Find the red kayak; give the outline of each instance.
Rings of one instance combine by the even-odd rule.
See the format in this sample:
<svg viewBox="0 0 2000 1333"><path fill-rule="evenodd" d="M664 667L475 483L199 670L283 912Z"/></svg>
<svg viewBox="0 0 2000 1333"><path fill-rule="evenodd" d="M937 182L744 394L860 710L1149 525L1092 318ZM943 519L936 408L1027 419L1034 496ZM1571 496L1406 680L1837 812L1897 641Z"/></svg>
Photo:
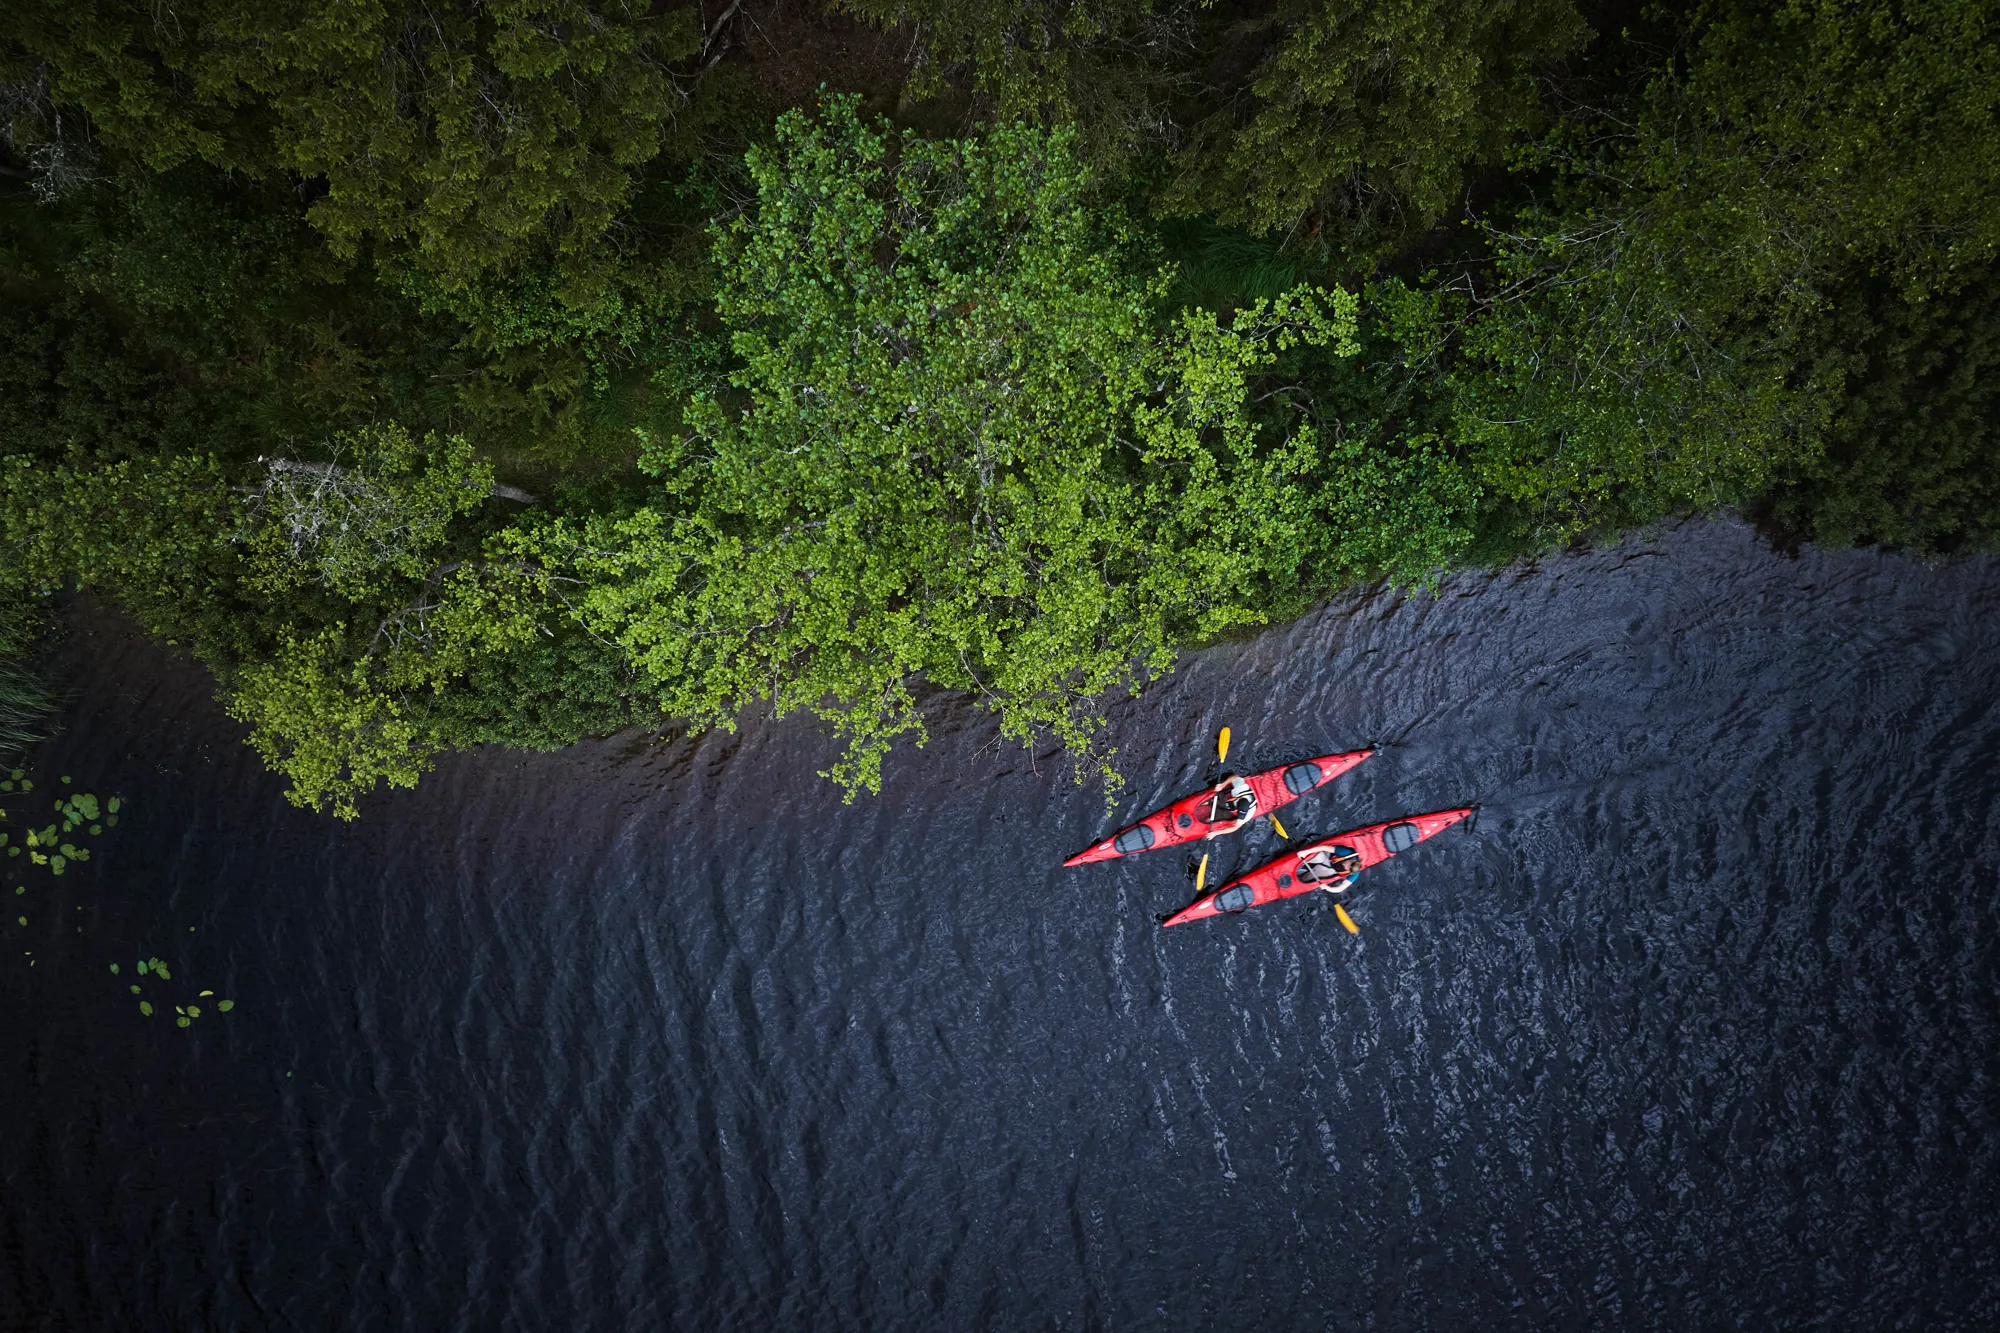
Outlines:
<svg viewBox="0 0 2000 1333"><path fill-rule="evenodd" d="M1290 852L1222 886L1164 921L1164 927L1243 911L1253 907L1333 886L1333 892L1342 892L1362 870L1377 864L1468 817L1472 808L1459 808L1388 821L1340 833Z"/></svg>
<svg viewBox="0 0 2000 1333"><path fill-rule="evenodd" d="M1230 776L1213 787L1190 795L1064 861L1064 867L1109 860L1234 832L1252 819L1269 814L1340 776L1373 753L1372 748L1312 758L1243 777Z"/></svg>

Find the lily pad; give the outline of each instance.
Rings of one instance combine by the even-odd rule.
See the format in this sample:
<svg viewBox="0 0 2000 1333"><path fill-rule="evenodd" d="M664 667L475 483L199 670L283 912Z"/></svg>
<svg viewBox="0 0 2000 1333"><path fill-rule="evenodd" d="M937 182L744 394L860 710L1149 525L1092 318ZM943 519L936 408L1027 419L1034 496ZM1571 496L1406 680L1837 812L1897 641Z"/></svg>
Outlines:
<svg viewBox="0 0 2000 1333"><path fill-rule="evenodd" d="M51 873L57 875L64 873L66 862L64 856L57 855L52 858L50 865Z"/></svg>
<svg viewBox="0 0 2000 1333"><path fill-rule="evenodd" d="M139 1007L143 1015L150 1016L153 1014L154 1010L150 1002L142 1000L139 1005Z"/></svg>
<svg viewBox="0 0 2000 1333"><path fill-rule="evenodd" d="M152 972L161 979L170 980L171 974L165 965L159 959L151 959Z"/></svg>
<svg viewBox="0 0 2000 1333"><path fill-rule="evenodd" d="M141 986L134 984L129 987L131 994L137 995L141 993Z"/></svg>
<svg viewBox="0 0 2000 1333"><path fill-rule="evenodd" d="M192 1020L186 1016L182 1016L177 1018L176 1022L178 1027L185 1028L190 1027Z"/></svg>
<svg viewBox="0 0 2000 1333"><path fill-rule="evenodd" d="M201 1011L198 1005L191 1005L186 1006L185 1012L189 1018L199 1018Z"/></svg>
<svg viewBox="0 0 2000 1333"><path fill-rule="evenodd" d="M149 963L145 960L140 960L136 965L136 970L143 975L147 973L149 969Z"/></svg>
<svg viewBox="0 0 2000 1333"><path fill-rule="evenodd" d="M120 972L120 965L116 963L111 963L108 968L113 975L118 975Z"/></svg>
<svg viewBox="0 0 2000 1333"><path fill-rule="evenodd" d="M84 793L74 798L72 805L80 814L84 821L95 821L99 816L99 805L95 794Z"/></svg>
<svg viewBox="0 0 2000 1333"><path fill-rule="evenodd" d="M106 806L107 812L114 815L120 811L121 805L121 798L114 796L109 799Z"/></svg>
<svg viewBox="0 0 2000 1333"><path fill-rule="evenodd" d="M219 1012L228 1012L233 1009L234 1005L233 1000L225 999L218 1002L217 1007Z"/></svg>
<svg viewBox="0 0 2000 1333"><path fill-rule="evenodd" d="M199 992L201 997L210 997L215 993L211 990L206 990L206 989Z"/></svg>

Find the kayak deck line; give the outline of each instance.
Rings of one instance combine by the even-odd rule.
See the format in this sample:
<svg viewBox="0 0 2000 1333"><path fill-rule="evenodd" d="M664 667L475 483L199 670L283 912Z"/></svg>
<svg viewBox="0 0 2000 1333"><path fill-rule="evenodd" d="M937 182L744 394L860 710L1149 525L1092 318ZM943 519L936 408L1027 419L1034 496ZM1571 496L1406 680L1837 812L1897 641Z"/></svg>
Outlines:
<svg viewBox="0 0 2000 1333"><path fill-rule="evenodd" d="M1065 867L1105 861L1221 836L1325 786L1376 752L1374 747L1300 760L1246 776L1231 775L1144 817L1062 862Z"/></svg>
<svg viewBox="0 0 2000 1333"><path fill-rule="evenodd" d="M1353 857L1359 864L1334 891L1342 892L1360 872L1387 860L1469 817L1475 808L1469 806L1392 819L1328 836L1286 853L1226 883L1161 922L1163 928L1241 912L1251 908L1321 890L1325 881L1299 875L1301 862L1327 851L1337 858Z"/></svg>

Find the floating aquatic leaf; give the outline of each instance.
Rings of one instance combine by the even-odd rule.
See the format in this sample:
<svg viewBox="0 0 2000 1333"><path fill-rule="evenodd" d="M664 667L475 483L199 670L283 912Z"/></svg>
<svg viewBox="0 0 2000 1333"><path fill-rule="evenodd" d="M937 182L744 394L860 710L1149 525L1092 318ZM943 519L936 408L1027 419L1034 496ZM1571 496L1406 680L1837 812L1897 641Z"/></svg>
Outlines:
<svg viewBox="0 0 2000 1333"><path fill-rule="evenodd" d="M151 1016L154 1012L153 1007L150 1002L142 1000L139 1005L142 1015Z"/></svg>
<svg viewBox="0 0 2000 1333"><path fill-rule="evenodd" d="M176 1019L178 1027L184 1028L189 1027L192 1021L189 1017L183 1016Z"/></svg>
<svg viewBox="0 0 2000 1333"><path fill-rule="evenodd" d="M90 857L90 851L86 848L76 848L70 854L72 859L80 861L87 861Z"/></svg>
<svg viewBox="0 0 2000 1333"><path fill-rule="evenodd" d="M68 842L63 842L58 849L63 856L74 859L76 856L76 850L74 846Z"/></svg>
<svg viewBox="0 0 2000 1333"><path fill-rule="evenodd" d="M198 1005L190 1005L186 1006L186 1014L191 1018L199 1018L201 1011Z"/></svg>
<svg viewBox="0 0 2000 1333"><path fill-rule="evenodd" d="M165 965L157 959L152 959L151 964L153 973L162 979L171 980L171 974Z"/></svg>
<svg viewBox="0 0 2000 1333"><path fill-rule="evenodd" d="M71 778L66 775L61 778L61 782L66 785L71 784Z"/></svg>
<svg viewBox="0 0 2000 1333"><path fill-rule="evenodd" d="M17 896L25 894L26 890L25 884L15 887L15 892Z"/></svg>
<svg viewBox="0 0 2000 1333"><path fill-rule="evenodd" d="M43 845L53 845L57 840L56 826L52 823L43 830L38 836Z"/></svg>
<svg viewBox="0 0 2000 1333"><path fill-rule="evenodd" d="M100 835L103 827L99 824L92 824L89 830L92 835Z"/></svg>
<svg viewBox="0 0 2000 1333"><path fill-rule="evenodd" d="M26 832L26 837L27 845L31 847L40 845L39 840L39 835L31 829Z"/></svg>
<svg viewBox="0 0 2000 1333"><path fill-rule="evenodd" d="M175 1007L176 1013L185 1014L185 1007L177 1004Z"/></svg>
<svg viewBox="0 0 2000 1333"><path fill-rule="evenodd" d="M6 845L8 841L8 836L5 832L0 832L0 846Z"/></svg>
<svg viewBox="0 0 2000 1333"><path fill-rule="evenodd" d="M132 984L129 988L132 994L136 995L141 993L141 987L136 984Z"/></svg>
<svg viewBox="0 0 2000 1333"><path fill-rule="evenodd" d="M86 793L74 798L73 805L81 814L85 821L95 821L99 816L99 804L95 795Z"/></svg>
<svg viewBox="0 0 2000 1333"><path fill-rule="evenodd" d="M51 873L57 875L64 873L66 862L64 857L58 855L52 858L50 865Z"/></svg>
<svg viewBox="0 0 2000 1333"><path fill-rule="evenodd" d="M0 791L11 791L15 790L15 783L10 779L5 781L0 781Z"/></svg>
<svg viewBox="0 0 2000 1333"><path fill-rule="evenodd" d="M219 1012L228 1012L233 1009L234 1004L233 1000L225 999L218 1002L217 1008Z"/></svg>
<svg viewBox="0 0 2000 1333"><path fill-rule="evenodd" d="M30 857L34 864L41 865L46 865L48 862L48 857L41 853L31 852Z"/></svg>
<svg viewBox="0 0 2000 1333"><path fill-rule="evenodd" d="M121 798L115 796L108 799L107 808L108 813L115 815L120 811L121 805Z"/></svg>
<svg viewBox="0 0 2000 1333"><path fill-rule="evenodd" d="M137 972L143 975L147 973L149 969L149 963L145 960L139 960L136 966Z"/></svg>
<svg viewBox="0 0 2000 1333"><path fill-rule="evenodd" d="M25 770L20 768L16 768L11 771L10 776L11 780L18 781L23 778Z"/></svg>
<svg viewBox="0 0 2000 1333"><path fill-rule="evenodd" d="M211 990L203 990L198 993L203 997L209 997L215 993Z"/></svg>
<svg viewBox="0 0 2000 1333"><path fill-rule="evenodd" d="M107 815L105 819L106 826L115 826L119 818L115 815Z"/></svg>
<svg viewBox="0 0 2000 1333"><path fill-rule="evenodd" d="M9 857L21 855L21 847L11 847L7 849Z"/></svg>
<svg viewBox="0 0 2000 1333"><path fill-rule="evenodd" d="M120 965L116 963L109 964L109 969L112 974L117 975L120 973Z"/></svg>
<svg viewBox="0 0 2000 1333"><path fill-rule="evenodd" d="M22 779L20 785L20 789L24 792L33 791L33 781Z"/></svg>

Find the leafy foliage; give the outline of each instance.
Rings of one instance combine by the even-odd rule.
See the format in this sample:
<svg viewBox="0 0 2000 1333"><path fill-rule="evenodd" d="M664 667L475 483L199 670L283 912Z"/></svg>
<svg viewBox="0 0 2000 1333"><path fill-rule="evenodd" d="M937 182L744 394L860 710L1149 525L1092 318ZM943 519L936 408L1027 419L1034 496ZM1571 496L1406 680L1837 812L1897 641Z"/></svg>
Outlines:
<svg viewBox="0 0 2000 1333"><path fill-rule="evenodd" d="M1307 229L1364 253L1432 226L1460 198L1469 169L1496 165L1508 144L1541 121L1534 76L1581 46L1589 33L1571 0L1372 0L1287 0L1256 6L1112 0L846 0L844 7L883 20L919 24L928 63L916 91L935 88L943 71L962 61L1004 117L1079 121L1098 161L1125 164L1164 151L1172 161L1157 207L1164 216L1202 215L1257 233Z"/></svg>
<svg viewBox="0 0 2000 1333"><path fill-rule="evenodd" d="M337 438L334 463L274 458L259 460L264 474L250 493L245 537L257 587L280 596L310 581L355 600L364 600L387 579L417 579L433 567L452 520L475 511L492 492L492 471L461 437L427 438L420 447L400 425L390 424Z"/></svg>
<svg viewBox="0 0 2000 1333"><path fill-rule="evenodd" d="M2000 285L1991 266L1969 275L1950 293L1914 303L1879 279L1834 301L1809 345L1843 374L1846 386L1827 429L1824 455L1782 477L1760 506L1781 528L1832 545L1868 541L1932 550L2000 549L2000 316Z"/></svg>
<svg viewBox="0 0 2000 1333"><path fill-rule="evenodd" d="M777 148L751 155L758 208L718 235L718 307L743 363L730 394L697 397L686 437L659 445L649 459L677 506L546 538L593 585L582 602L585 622L630 650L675 716L723 726L751 699L819 712L849 741L836 778L873 789L890 738L920 730L914 681L974 691L1000 714L1005 733L1025 741L1045 727L1080 752L1095 734L1094 696L1170 667L1177 642L1264 620L1300 533L1284 488L1310 461L1310 437L1261 430L1246 411L1250 378L1295 344L1349 351L1354 298L1304 287L1222 322L1204 310L1165 320L1157 309L1169 276L1123 268L1124 232L1088 206L1069 136L1010 126L961 142L893 141L861 124L847 98L816 124L793 112L780 121Z"/></svg>
<svg viewBox="0 0 2000 1333"><path fill-rule="evenodd" d="M44 66L53 100L83 109L101 141L160 172L195 158L237 173L288 171L326 184L308 214L340 253L352 254L370 236L410 246L425 269L457 281L515 260L535 237L552 236L561 251L576 256L601 237L629 196L632 170L654 157L692 100L670 71L701 45L692 12L624 1L510 0L400 7L208 0L178 6L169 23L121 4L88 0L24 12L14 40Z"/></svg>
<svg viewBox="0 0 2000 1333"><path fill-rule="evenodd" d="M1989 254L2000 220L2000 138L1991 133L2000 98L1987 17L1965 4L1816 5L1801 0L1776 11L1722 9L1709 13L1684 75L1665 69L1650 82L1630 128L1578 118L1524 162L1551 174L1550 196L1521 205L1506 224L1488 223L1492 267L1428 286L1429 335L1455 351L1447 375L1459 442L1502 521L1528 546L1691 507L1749 501L1777 478L1813 475L1829 423L1842 413L1847 360L1815 346L1834 298L1879 271L1914 301L1952 284Z"/></svg>
<svg viewBox="0 0 2000 1333"><path fill-rule="evenodd" d="M1571 0L1288 0L1239 24L1240 39L1249 39L1257 55L1242 89L1197 123L1164 203L1169 212L1202 212L1257 232L1290 229L1307 220L1365 248L1380 235L1401 236L1430 226L1459 200L1468 167L1496 164L1510 141L1539 120L1533 79L1539 69L1577 49L1588 33Z"/></svg>

